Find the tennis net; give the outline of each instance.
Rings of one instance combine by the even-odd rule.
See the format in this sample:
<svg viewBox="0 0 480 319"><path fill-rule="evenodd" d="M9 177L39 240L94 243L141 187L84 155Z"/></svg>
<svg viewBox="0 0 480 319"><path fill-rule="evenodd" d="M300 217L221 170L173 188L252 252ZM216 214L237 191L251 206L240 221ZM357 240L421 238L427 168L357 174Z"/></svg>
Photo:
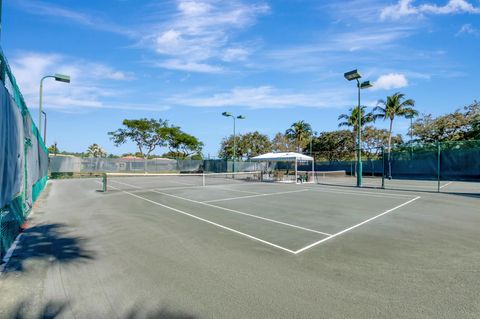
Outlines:
<svg viewBox="0 0 480 319"><path fill-rule="evenodd" d="M185 188L201 187L217 185L223 185L249 183L262 181L262 173L258 171L252 172L218 173L184 173L162 174L148 173L144 174L134 173L105 173L103 176L103 191L112 190L130 191L146 189Z"/></svg>

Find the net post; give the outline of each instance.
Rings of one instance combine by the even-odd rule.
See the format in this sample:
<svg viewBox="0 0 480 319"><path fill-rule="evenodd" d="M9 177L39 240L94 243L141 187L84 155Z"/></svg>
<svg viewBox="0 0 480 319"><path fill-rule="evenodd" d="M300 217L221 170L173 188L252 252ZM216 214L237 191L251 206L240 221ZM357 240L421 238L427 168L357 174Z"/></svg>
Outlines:
<svg viewBox="0 0 480 319"><path fill-rule="evenodd" d="M385 150L384 146L381 147L382 155L382 175L381 184L382 184L381 188L384 189L385 189Z"/></svg>
<svg viewBox="0 0 480 319"><path fill-rule="evenodd" d="M441 146L440 141L437 141L437 192L440 192L440 182L441 176L440 172L441 168Z"/></svg>
<svg viewBox="0 0 480 319"><path fill-rule="evenodd" d="M105 173L103 173L102 178L102 191L105 192L107 191L107 174Z"/></svg>
<svg viewBox="0 0 480 319"><path fill-rule="evenodd" d="M202 173L202 186L205 187L206 185L206 180L205 173Z"/></svg>

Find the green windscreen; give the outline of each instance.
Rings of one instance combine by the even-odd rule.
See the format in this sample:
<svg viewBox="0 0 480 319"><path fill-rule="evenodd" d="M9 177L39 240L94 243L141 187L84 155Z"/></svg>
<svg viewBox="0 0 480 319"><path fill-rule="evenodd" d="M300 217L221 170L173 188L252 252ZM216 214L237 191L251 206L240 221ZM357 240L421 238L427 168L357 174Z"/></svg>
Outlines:
<svg viewBox="0 0 480 319"><path fill-rule="evenodd" d="M2 84L0 88L0 155L0 204L0 257L2 257L18 235L33 205L46 185L48 174L48 151L34 123L6 59L2 51L0 49L0 77Z"/></svg>

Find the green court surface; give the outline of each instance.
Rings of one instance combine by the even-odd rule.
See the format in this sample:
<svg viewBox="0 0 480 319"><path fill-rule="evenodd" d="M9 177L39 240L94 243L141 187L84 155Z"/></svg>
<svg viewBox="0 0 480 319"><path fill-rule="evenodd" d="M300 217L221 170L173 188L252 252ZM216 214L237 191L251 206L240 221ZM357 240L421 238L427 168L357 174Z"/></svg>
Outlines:
<svg viewBox="0 0 480 319"><path fill-rule="evenodd" d="M377 181L369 188L356 189L348 183L324 184L236 183L201 186L196 179L166 179L162 184L140 177L109 179L107 192L101 192L102 182L96 179L51 180L33 213L30 226L22 236L0 280L0 318L22 313L27 318L46 313L62 318L112 317L117 318L435 318L478 318L480 311L480 231L480 201L478 184L462 182L441 182L442 192L437 194L430 181L390 180L385 183L386 189L375 188Z"/></svg>

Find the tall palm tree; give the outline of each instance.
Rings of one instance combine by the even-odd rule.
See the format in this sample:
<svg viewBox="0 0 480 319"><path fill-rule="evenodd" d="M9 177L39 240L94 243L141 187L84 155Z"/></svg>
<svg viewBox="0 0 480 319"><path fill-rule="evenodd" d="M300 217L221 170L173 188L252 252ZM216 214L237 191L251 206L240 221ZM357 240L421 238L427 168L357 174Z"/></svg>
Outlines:
<svg viewBox="0 0 480 319"><path fill-rule="evenodd" d="M290 128L286 130L285 135L289 138L293 140L295 140L298 152L301 152L302 147L305 145L306 141L310 140L310 139L312 135L312 130L311 125L302 120L296 122L292 124Z"/></svg>
<svg viewBox="0 0 480 319"><path fill-rule="evenodd" d="M341 127L345 126L348 127L352 127L354 135L356 136L357 129L358 123L358 107L354 107L349 109L349 113L345 114L341 114L338 118L338 120L343 120L345 121L339 123L337 127ZM366 113L365 111L367 107L366 106L362 106L360 107L361 111L361 123L362 127L366 124L373 121L374 119L372 113Z"/></svg>
<svg viewBox="0 0 480 319"><path fill-rule="evenodd" d="M415 101L412 99L405 99L405 94L398 92L391 96L387 96L387 100L379 100L377 106L373 109L374 114L373 115L374 119L382 118L382 119L390 121L389 127L388 146L388 151L387 155L388 163L388 178L391 179L392 178L391 169L391 146L393 123L395 117L402 117L406 118L411 117L418 115L418 112L414 109Z"/></svg>
<svg viewBox="0 0 480 319"><path fill-rule="evenodd" d="M353 132L353 137L354 141L353 145L356 145L357 132L358 126L358 107L354 107L349 109L349 113L341 114L338 118L338 120L345 120L339 123L337 127L351 127ZM361 123L361 127L370 122L374 121L372 113L366 113L367 106L361 106L360 109ZM355 172L357 163L356 161L357 157L357 153L353 151L355 160ZM357 146L360 147L362 146Z"/></svg>
<svg viewBox="0 0 480 319"><path fill-rule="evenodd" d="M388 146L388 155L390 160L391 143L393 124L395 117L402 117L407 118L416 116L419 113L413 108L416 102L412 99L405 99L405 94L398 92L390 96L388 96L386 101L384 100L379 100L376 106L373 111L374 112L373 117L375 119L381 118L390 121L389 129Z"/></svg>
<svg viewBox="0 0 480 319"><path fill-rule="evenodd" d="M89 157L93 157L97 158L102 157L106 157L107 155L106 153L98 144L94 143L88 147L87 152L86 152Z"/></svg>

